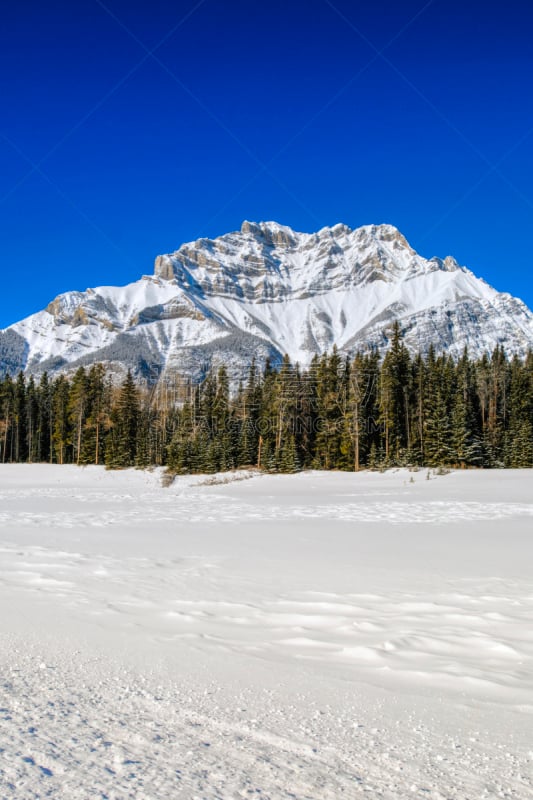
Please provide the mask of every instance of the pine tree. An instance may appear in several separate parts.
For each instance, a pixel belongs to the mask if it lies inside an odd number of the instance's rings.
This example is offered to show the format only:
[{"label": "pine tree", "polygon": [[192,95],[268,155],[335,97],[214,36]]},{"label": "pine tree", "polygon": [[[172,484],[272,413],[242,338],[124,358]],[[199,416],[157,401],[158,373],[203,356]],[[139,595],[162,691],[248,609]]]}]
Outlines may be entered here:
[{"label": "pine tree", "polygon": [[344,384],[346,388],[346,402],[343,411],[344,424],[341,445],[341,450],[343,457],[342,468],[357,472],[366,461],[372,439],[373,431],[371,425],[375,415],[374,409],[375,405],[377,380],[376,363],[374,359],[365,358],[362,354],[358,353],[351,364],[347,361],[346,368],[347,372]]},{"label": "pine tree", "polygon": [[411,367],[409,354],[403,342],[399,323],[395,321],[391,342],[391,346],[385,357],[381,368],[379,401],[380,419],[383,429],[383,440],[385,451],[385,458],[388,463],[398,463],[410,446],[410,433],[409,400]]},{"label": "pine tree", "polygon": [[156,428],[156,418],[149,407],[146,405],[139,410],[136,436],[135,459],[135,466],[138,468],[145,468],[155,464],[154,456],[151,445],[152,439],[152,435]]},{"label": "pine tree", "polygon": [[167,457],[167,466],[171,472],[181,473],[185,473],[193,470],[193,456],[195,433],[195,427],[192,403],[188,402],[184,406],[178,417],[176,428],[168,448]]},{"label": "pine tree", "polygon": [[268,359],[264,371],[261,390],[260,405],[258,417],[258,440],[257,463],[258,468],[273,469],[275,465],[278,423],[279,418],[278,409],[278,395],[280,387],[276,372],[272,369]]},{"label": "pine tree", "polygon": [[85,426],[87,413],[88,385],[87,375],[84,367],[79,367],[70,383],[68,403],[68,417],[70,428],[72,429],[73,445],[74,450],[73,457],[76,464],[80,465],[82,456],[83,437],[85,430]]},{"label": "pine tree", "polygon": [[14,388],[13,381],[8,373],[0,385],[0,437],[1,459],[2,463],[13,460],[13,420],[14,398]]},{"label": "pine tree", "polygon": [[450,416],[442,393],[438,391],[434,407],[427,411],[425,422],[425,440],[426,462],[427,466],[438,466],[450,464],[453,458],[453,452],[451,444],[451,431]]},{"label": "pine tree", "polygon": [[87,464],[92,463],[97,465],[102,463],[105,459],[105,444],[106,434],[111,425],[111,401],[112,387],[106,379],[104,366],[100,364],[96,364],[91,367],[87,376],[87,405],[83,439],[81,449],[81,463]]},{"label": "pine tree", "polygon": [[452,417],[451,421],[453,460],[463,468],[467,466],[481,466],[483,458],[482,438],[477,428],[474,404],[475,400],[474,383],[471,365],[465,351],[456,368],[456,392],[453,402]]},{"label": "pine tree", "polygon": [[424,439],[425,421],[425,402],[427,375],[427,365],[420,353],[413,359],[411,374],[412,396],[412,415],[410,453],[412,464],[423,465],[424,461],[424,453],[425,443]]},{"label": "pine tree", "polygon": [[119,394],[111,412],[111,430],[109,446],[106,450],[106,466],[114,468],[122,468],[134,466],[136,456],[138,423],[140,413],[138,392],[131,373],[129,370],[120,388]]},{"label": "pine tree", "polygon": [[69,412],[68,408],[70,391],[69,383],[65,376],[60,375],[54,383],[52,391],[52,438],[56,461],[60,464],[68,463],[70,460],[70,446],[72,442],[71,431],[69,421]]},{"label": "pine tree", "polygon": [[376,443],[372,442],[369,453],[368,462],[368,466],[370,470],[376,470],[378,466],[378,456]]},{"label": "pine tree", "polygon": [[36,460],[44,462],[52,461],[53,455],[52,428],[52,388],[49,381],[47,372],[44,372],[40,380],[37,392],[37,429],[36,433],[37,441],[37,456]]},{"label": "pine tree", "polygon": [[533,467],[533,424],[528,420],[524,419],[513,426],[512,432],[511,461],[510,466],[517,468],[528,468]]},{"label": "pine tree", "polygon": [[336,469],[342,460],[341,444],[343,425],[343,392],[345,395],[345,388],[343,380],[345,376],[342,361],[335,347],[330,357],[324,355],[318,364],[316,389],[317,397],[317,429],[315,441],[315,466],[320,469]]},{"label": "pine tree", "polygon": [[261,404],[261,388],[255,360],[252,360],[245,387],[240,387],[236,400],[236,418],[238,426],[237,460],[239,465],[244,466],[257,464],[257,458],[259,439],[258,421]]},{"label": "pine tree", "polygon": [[17,377],[14,389],[13,419],[14,425],[14,452],[13,456],[15,462],[22,462],[27,460],[27,420],[26,397],[26,384],[24,375],[21,371]]},{"label": "pine tree", "polygon": [[279,471],[283,473],[294,473],[300,470],[300,466],[295,439],[294,435],[290,434],[284,440],[279,459]]},{"label": "pine tree", "polygon": [[31,463],[35,462],[39,460],[38,415],[38,395],[33,376],[31,374],[27,382],[26,396],[26,412],[27,460]]}]

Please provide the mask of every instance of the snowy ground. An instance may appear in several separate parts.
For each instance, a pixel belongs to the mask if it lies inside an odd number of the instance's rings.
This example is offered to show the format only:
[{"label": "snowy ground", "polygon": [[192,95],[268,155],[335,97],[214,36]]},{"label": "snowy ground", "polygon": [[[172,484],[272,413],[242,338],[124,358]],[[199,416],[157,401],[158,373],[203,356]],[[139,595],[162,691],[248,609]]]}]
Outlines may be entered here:
[{"label": "snowy ground", "polygon": [[313,800],[351,798],[470,800],[533,797],[533,520],[532,471],[458,472],[426,480],[426,471],[373,474],[308,473],[292,476],[255,476],[228,483],[204,478],[182,478],[162,489],[160,472],[107,472],[100,468],[0,465],[0,798],[195,800],[233,798]]}]

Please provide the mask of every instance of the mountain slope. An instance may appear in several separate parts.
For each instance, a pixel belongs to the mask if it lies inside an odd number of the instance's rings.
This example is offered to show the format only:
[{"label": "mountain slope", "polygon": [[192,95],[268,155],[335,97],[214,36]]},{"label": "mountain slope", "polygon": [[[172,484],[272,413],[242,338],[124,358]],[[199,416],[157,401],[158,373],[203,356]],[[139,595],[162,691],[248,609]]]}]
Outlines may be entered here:
[{"label": "mountain slope", "polygon": [[54,371],[102,360],[120,370],[128,367],[146,376],[178,371],[199,378],[211,364],[226,363],[234,376],[245,370],[254,355],[260,364],[268,357],[277,362],[284,353],[306,366],[314,355],[336,347],[347,354],[371,346],[386,347],[394,319],[400,322],[408,348],[425,352],[430,345],[458,356],[466,345],[475,357],[501,344],[508,354],[524,355],[533,344],[533,314],[519,299],[498,292],[450,257],[425,259],[418,255],[395,227],[388,225],[366,226],[353,230],[341,224],[310,234],[298,233],[277,223],[243,223],[241,231],[182,245],[176,252],[156,258],[154,273],[124,287],[103,287],[61,294],[44,310],[0,332],[0,370]]}]

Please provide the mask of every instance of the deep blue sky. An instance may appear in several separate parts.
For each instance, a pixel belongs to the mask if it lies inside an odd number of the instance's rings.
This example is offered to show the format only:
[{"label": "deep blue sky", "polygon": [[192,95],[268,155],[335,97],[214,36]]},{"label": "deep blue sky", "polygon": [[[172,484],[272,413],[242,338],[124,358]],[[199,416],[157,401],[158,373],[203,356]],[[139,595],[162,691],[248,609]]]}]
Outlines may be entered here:
[{"label": "deep blue sky", "polygon": [[239,228],[243,219],[275,220],[306,232],[341,221],[351,226],[385,222],[396,225],[423,256],[450,254],[501,290],[511,291],[533,306],[533,101],[533,12],[524,0],[502,2],[463,0],[347,2],[322,0],[253,2],[241,0],[169,1],[87,0],[39,2],[22,0],[3,6],[0,48],[2,109],[0,131],[0,256],[2,268],[0,328],[40,309],[61,291],[128,282],[152,270],[155,256],[201,236],[214,236]]}]

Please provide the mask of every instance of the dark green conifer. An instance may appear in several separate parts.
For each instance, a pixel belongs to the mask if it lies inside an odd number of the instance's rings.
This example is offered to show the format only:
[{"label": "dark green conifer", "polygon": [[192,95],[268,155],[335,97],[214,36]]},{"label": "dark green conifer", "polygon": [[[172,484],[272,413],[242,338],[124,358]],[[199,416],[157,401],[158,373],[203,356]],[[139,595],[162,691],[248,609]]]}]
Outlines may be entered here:
[{"label": "dark green conifer", "polygon": [[111,426],[109,446],[106,450],[106,466],[113,468],[122,468],[134,466],[136,457],[137,437],[140,409],[138,392],[130,370],[120,388],[116,402],[111,413]]}]

